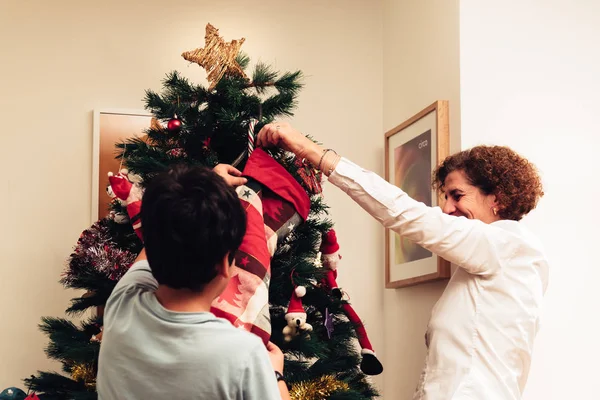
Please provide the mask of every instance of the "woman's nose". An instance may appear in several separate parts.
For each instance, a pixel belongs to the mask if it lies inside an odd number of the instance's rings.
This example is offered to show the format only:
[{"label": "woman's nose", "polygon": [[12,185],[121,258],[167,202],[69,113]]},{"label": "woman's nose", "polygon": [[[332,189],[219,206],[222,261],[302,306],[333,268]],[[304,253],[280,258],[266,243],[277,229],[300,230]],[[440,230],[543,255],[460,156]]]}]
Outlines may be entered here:
[{"label": "woman's nose", "polygon": [[446,214],[451,214],[456,211],[456,207],[454,201],[451,199],[446,199],[446,200],[443,206],[442,211]]}]

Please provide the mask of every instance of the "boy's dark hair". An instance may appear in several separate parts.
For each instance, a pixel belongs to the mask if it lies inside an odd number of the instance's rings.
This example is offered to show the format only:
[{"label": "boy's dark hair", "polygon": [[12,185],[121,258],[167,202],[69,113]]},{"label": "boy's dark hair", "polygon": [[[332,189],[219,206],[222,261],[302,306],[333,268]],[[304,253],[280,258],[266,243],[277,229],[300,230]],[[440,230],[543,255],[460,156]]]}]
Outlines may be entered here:
[{"label": "boy's dark hair", "polygon": [[241,243],[246,230],[246,215],[234,189],[227,184],[224,179],[208,168],[197,166],[176,165],[154,177],[149,183],[144,192],[141,209],[141,218],[143,235],[148,261],[153,274],[158,283],[176,289],[189,289],[193,291],[199,291],[218,274],[215,267],[229,252],[230,263]]}]

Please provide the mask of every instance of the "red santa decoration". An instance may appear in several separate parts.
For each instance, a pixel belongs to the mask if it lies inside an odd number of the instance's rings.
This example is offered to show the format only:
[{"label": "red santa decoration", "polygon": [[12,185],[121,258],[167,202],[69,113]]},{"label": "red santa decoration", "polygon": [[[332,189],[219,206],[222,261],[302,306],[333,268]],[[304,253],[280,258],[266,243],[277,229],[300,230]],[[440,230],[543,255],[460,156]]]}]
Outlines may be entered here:
[{"label": "red santa decoration", "polygon": [[[383,367],[377,356],[369,339],[364,325],[358,315],[347,301],[343,301],[342,307],[346,315],[355,327],[363,358],[361,362],[361,370],[368,375],[377,375],[383,373]],[[343,293],[336,281],[338,272],[337,269],[342,258],[339,252],[340,247],[338,243],[335,231],[331,229],[323,237],[321,248],[321,260],[323,267],[327,269],[324,281],[326,287],[331,291],[333,295],[341,299]]]},{"label": "red santa decoration", "polygon": [[112,192],[115,196],[121,200],[126,207],[130,221],[136,233],[141,240],[143,240],[142,235],[140,216],[142,194],[142,189],[137,181],[137,177],[128,173],[127,169],[123,169],[116,175],[109,171],[109,181]]}]

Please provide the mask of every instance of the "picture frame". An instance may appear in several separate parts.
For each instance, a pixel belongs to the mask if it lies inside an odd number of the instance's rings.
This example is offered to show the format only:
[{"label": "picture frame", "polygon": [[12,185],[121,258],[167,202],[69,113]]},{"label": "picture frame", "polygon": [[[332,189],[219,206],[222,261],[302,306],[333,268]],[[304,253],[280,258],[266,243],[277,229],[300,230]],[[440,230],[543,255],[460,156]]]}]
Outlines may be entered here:
[{"label": "picture frame", "polygon": [[[431,179],[434,168],[449,155],[449,105],[447,100],[438,100],[397,126],[385,133],[385,179],[390,183],[399,187],[415,200],[420,201],[429,206],[438,206],[443,198],[431,187]],[[385,237],[385,288],[396,289],[449,278],[451,274],[451,266],[449,262],[386,228]]]},{"label": "picture frame", "polygon": [[137,135],[141,137],[145,134],[145,130],[151,126],[152,114],[144,110],[130,109],[107,108],[93,110],[93,138],[92,171],[91,222],[93,223],[106,216],[111,200],[106,190],[108,183],[108,172],[118,173],[122,166],[121,162],[116,157],[118,150],[115,145],[123,140],[131,138]]}]

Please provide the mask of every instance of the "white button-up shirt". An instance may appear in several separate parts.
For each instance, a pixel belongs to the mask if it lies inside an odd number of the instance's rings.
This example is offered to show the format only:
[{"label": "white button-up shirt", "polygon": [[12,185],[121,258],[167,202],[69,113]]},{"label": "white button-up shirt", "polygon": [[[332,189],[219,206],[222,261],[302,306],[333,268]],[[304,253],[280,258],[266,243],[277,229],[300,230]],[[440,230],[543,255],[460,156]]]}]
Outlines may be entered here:
[{"label": "white button-up shirt", "polygon": [[420,381],[413,399],[424,400],[520,400],[528,375],[534,340],[539,326],[540,310],[548,279],[548,265],[540,242],[517,221],[503,220],[488,225],[480,221],[446,215],[437,207],[429,207],[412,199],[400,189],[373,173],[365,170],[343,158],[328,180],[345,192],[383,225],[460,267],[452,277],[441,297],[433,309],[426,336],[428,350]]}]

